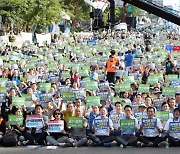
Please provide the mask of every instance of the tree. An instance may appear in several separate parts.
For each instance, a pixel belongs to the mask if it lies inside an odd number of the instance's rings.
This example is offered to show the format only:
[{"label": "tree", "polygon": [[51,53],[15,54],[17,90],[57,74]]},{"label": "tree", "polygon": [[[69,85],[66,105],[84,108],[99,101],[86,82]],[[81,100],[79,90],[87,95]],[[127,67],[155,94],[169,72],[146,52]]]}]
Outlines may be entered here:
[{"label": "tree", "polygon": [[34,25],[35,30],[37,27],[46,28],[47,26],[52,24],[52,22],[56,22],[60,20],[61,18],[60,13],[63,9],[63,0],[1,0],[0,7],[0,14],[2,15],[3,19],[4,26],[8,29],[13,26],[15,32],[23,30],[28,31],[32,31],[32,26]]}]

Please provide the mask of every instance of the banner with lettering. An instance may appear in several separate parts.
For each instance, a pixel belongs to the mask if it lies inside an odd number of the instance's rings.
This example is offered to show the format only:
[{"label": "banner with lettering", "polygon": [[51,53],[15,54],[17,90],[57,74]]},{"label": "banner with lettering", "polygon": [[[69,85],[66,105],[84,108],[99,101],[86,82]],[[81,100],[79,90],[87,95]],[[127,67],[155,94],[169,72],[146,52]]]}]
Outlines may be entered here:
[{"label": "banner with lettering", "polygon": [[48,131],[51,133],[59,133],[63,131],[64,129],[64,121],[62,120],[58,121],[54,120],[53,121],[49,121],[48,124]]},{"label": "banner with lettering", "polygon": [[119,84],[115,84],[115,88],[114,86],[116,92],[129,92],[130,90],[130,84],[128,83],[121,83]]},{"label": "banner with lettering", "polygon": [[135,128],[135,119],[120,119],[120,125],[121,129],[125,131],[126,130],[134,130]]},{"label": "banner with lettering", "polygon": [[83,128],[83,117],[79,117],[74,116],[70,117],[68,119],[68,126],[74,128]]},{"label": "banner with lettering", "polygon": [[88,106],[99,106],[100,104],[100,96],[87,96],[86,99],[86,104],[88,104]]},{"label": "banner with lettering", "polygon": [[88,81],[90,82],[86,82],[85,87],[87,90],[93,91],[98,89],[98,82],[94,81]]},{"label": "banner with lettering", "polygon": [[169,131],[172,133],[180,133],[180,122],[170,122],[169,125]]},{"label": "banner with lettering", "polygon": [[49,92],[51,88],[51,83],[40,83],[40,87],[39,90],[41,91],[45,91],[43,92],[48,91]]},{"label": "banner with lettering", "polygon": [[157,119],[155,118],[151,119],[147,118],[143,118],[142,121],[142,127],[145,129],[155,129],[157,125]]},{"label": "banner with lettering", "polygon": [[42,128],[43,127],[43,123],[42,120],[43,122],[43,117],[38,115],[28,115],[26,119],[26,127],[31,128]]},{"label": "banner with lettering", "polygon": [[23,124],[23,115],[8,115],[8,118],[10,125],[14,125],[19,124],[21,127]]},{"label": "banner with lettering", "polygon": [[25,105],[25,98],[21,97],[12,97],[12,105],[15,106],[20,107]]},{"label": "banner with lettering", "polygon": [[156,118],[159,118],[161,120],[165,121],[165,122],[169,120],[169,116],[170,112],[168,111],[156,111],[155,116],[156,114]]},{"label": "banner with lettering", "polygon": [[72,92],[63,92],[62,95],[62,99],[65,101],[75,101],[76,99],[76,94]]}]

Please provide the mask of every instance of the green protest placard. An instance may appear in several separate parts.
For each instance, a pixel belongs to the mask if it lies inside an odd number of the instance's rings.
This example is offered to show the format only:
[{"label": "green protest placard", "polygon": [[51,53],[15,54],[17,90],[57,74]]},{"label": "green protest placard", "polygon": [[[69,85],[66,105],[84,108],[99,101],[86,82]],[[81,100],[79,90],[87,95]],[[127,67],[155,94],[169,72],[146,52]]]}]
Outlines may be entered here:
[{"label": "green protest placard", "polygon": [[48,67],[49,71],[57,71],[57,64],[55,63],[51,63],[53,64],[49,64]]},{"label": "green protest placard", "polygon": [[149,93],[150,86],[146,84],[139,84],[138,91],[139,92],[141,92],[144,93],[142,92]]},{"label": "green protest placard", "polygon": [[85,83],[85,88],[88,90],[93,91],[98,89],[98,82],[94,81],[89,81]]},{"label": "green protest placard", "polygon": [[80,76],[85,77],[89,76],[89,71],[86,69],[81,69],[78,71]]},{"label": "green protest placard", "polygon": [[120,84],[115,84],[115,88],[114,86],[115,90],[115,91],[120,92],[129,92],[130,90],[130,86],[131,88],[130,83],[118,83]]},{"label": "green protest placard", "polygon": [[1,94],[5,94],[7,92],[7,88],[5,87],[0,87],[0,92]]},{"label": "green protest placard", "polygon": [[78,72],[80,68],[79,67],[78,65],[74,64],[72,67],[72,71],[74,72]]},{"label": "green protest placard", "polygon": [[39,90],[42,91],[50,91],[51,87],[51,83],[40,83],[40,85]]},{"label": "green protest placard", "polygon": [[26,68],[30,69],[34,69],[35,65],[35,63],[30,62],[32,63],[27,63],[26,66]]},{"label": "green protest placard", "polygon": [[178,78],[178,74],[168,74],[167,79],[168,81],[177,80]]},{"label": "green protest placard", "polygon": [[68,71],[62,71],[62,72],[61,76],[65,78],[71,77],[70,76],[70,72]]},{"label": "green protest placard", "polygon": [[9,63],[3,63],[3,67],[6,68],[10,68],[11,66],[11,64]]},{"label": "green protest placard", "polygon": [[10,125],[16,125],[18,123],[21,127],[23,124],[23,115],[8,115],[8,118]]},{"label": "green protest placard", "polygon": [[153,76],[149,76],[148,79],[148,84],[154,84],[158,83],[158,77]]},{"label": "green protest placard", "polygon": [[88,106],[99,106],[100,104],[100,96],[87,96],[86,99],[86,104],[88,104]]},{"label": "green protest placard", "polygon": [[163,81],[163,74],[159,74],[161,73],[157,74],[154,74],[154,76],[153,74],[154,78],[158,78],[158,81]]},{"label": "green protest placard", "polygon": [[171,112],[167,111],[156,111],[156,118],[159,118],[160,120],[167,121],[169,120],[169,113]]},{"label": "green protest placard", "polygon": [[175,90],[177,90],[173,87],[162,87],[162,94],[165,96],[175,96]]},{"label": "green protest placard", "polygon": [[62,99],[65,101],[75,101],[76,99],[76,94],[72,92],[62,92]]},{"label": "green protest placard", "polygon": [[12,105],[15,106],[19,106],[17,107],[24,106],[25,102],[25,98],[21,97],[12,97]]},{"label": "green protest placard", "polygon": [[114,105],[116,102],[120,102],[124,99],[122,98],[116,97],[112,97],[112,101]]},{"label": "green protest placard", "polygon": [[123,83],[134,83],[134,76],[123,76]]},{"label": "green protest placard", "polygon": [[68,118],[68,126],[74,128],[83,128],[83,117],[80,117],[72,116]]},{"label": "green protest placard", "polygon": [[22,94],[22,97],[25,98],[25,101],[32,101],[32,94]]},{"label": "green protest placard", "polygon": [[135,119],[120,119],[120,126],[122,130],[134,130],[135,128]]}]

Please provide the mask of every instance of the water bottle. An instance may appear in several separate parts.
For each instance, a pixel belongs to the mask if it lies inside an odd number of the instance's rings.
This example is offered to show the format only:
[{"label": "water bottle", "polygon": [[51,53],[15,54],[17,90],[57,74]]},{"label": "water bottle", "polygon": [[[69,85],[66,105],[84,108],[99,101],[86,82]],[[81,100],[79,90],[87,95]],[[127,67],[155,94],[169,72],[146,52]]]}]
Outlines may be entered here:
[{"label": "water bottle", "polygon": [[166,142],[166,148],[169,148],[169,141],[167,137]]}]

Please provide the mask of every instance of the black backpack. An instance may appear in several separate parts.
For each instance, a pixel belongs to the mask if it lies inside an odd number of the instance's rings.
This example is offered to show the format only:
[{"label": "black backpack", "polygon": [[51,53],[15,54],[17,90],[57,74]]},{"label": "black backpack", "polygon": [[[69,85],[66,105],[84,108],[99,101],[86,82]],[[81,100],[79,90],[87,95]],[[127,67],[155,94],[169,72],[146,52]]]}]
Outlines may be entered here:
[{"label": "black backpack", "polygon": [[9,147],[14,146],[16,146],[18,141],[17,138],[17,134],[14,132],[9,132],[5,134],[2,139],[2,145],[5,146]]}]

